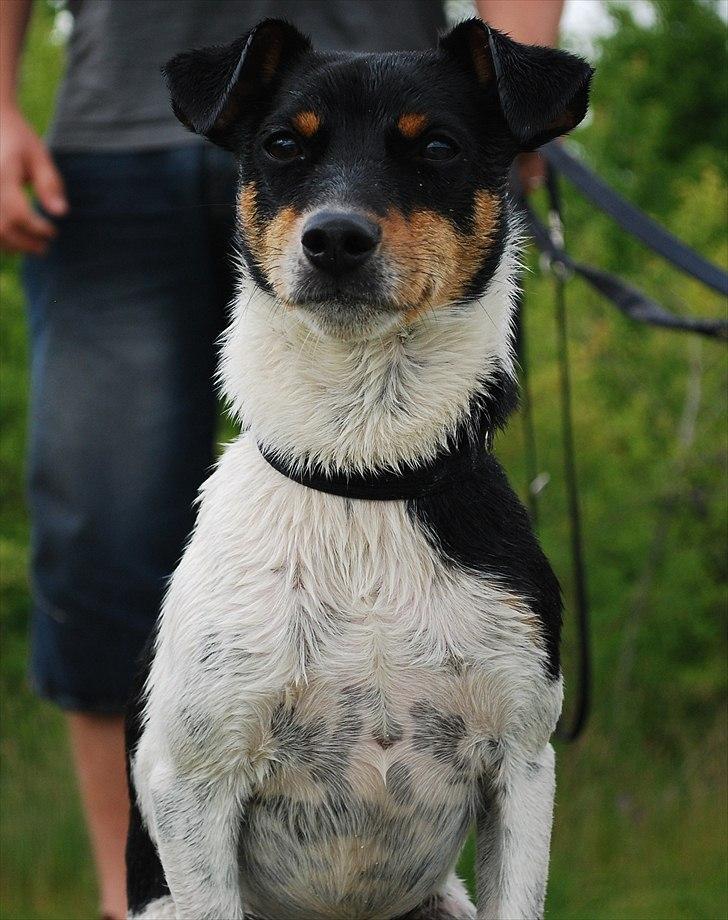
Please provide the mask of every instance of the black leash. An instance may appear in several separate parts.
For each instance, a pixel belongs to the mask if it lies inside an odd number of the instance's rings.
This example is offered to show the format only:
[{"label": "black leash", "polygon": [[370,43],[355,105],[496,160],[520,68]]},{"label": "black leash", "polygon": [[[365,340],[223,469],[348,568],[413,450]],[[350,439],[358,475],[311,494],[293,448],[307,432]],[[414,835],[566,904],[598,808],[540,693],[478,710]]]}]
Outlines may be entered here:
[{"label": "black leash", "polygon": [[[570,266],[557,258],[549,262],[554,280],[554,304],[560,377],[561,424],[564,472],[568,506],[576,620],[578,658],[574,709],[568,726],[561,718],[555,733],[559,740],[573,741],[583,732],[589,713],[591,692],[591,657],[589,627],[589,604],[584,556],[581,519],[572,417],[572,397],[568,345],[568,333],[566,303],[566,282],[570,274]],[[549,237],[555,251],[564,252],[564,245],[561,202],[556,172],[548,165],[546,177],[546,184],[549,200]]]},{"label": "black leash", "polygon": [[728,341],[728,322],[721,319],[680,316],[668,310],[635,287],[610,273],[576,261],[567,254],[536,215],[530,204],[521,197],[517,203],[525,217],[529,231],[537,247],[551,264],[562,263],[568,271],[579,276],[632,320],[650,325],[699,334]]},{"label": "black leash", "polygon": [[637,238],[671,264],[723,295],[728,295],[728,272],[711,263],[621,196],[569,152],[561,143],[553,142],[541,148],[540,152],[551,167],[566,176],[582,195],[603,211],[611,216],[620,227]]},{"label": "black leash", "polygon": [[526,495],[527,506],[533,527],[537,530],[539,517],[538,500],[540,489],[538,483],[538,466],[537,445],[533,415],[533,407],[530,383],[528,342],[525,318],[525,301],[522,291],[519,287],[515,309],[518,320],[517,356],[520,370],[520,401],[527,484]]},{"label": "black leash", "polygon": [[[548,166],[546,181],[549,202],[548,229],[539,221],[526,201],[515,171],[510,178],[518,205],[525,214],[533,235],[538,234],[537,245],[544,254],[554,279],[554,300],[560,379],[561,426],[564,470],[568,507],[577,637],[577,657],[575,701],[570,723],[565,725],[563,715],[554,731],[557,739],[568,742],[576,740],[584,729],[589,713],[591,697],[591,657],[589,627],[589,605],[584,557],[573,428],[565,287],[567,278],[573,273],[571,261],[564,251],[561,199],[555,172]],[[530,386],[528,345],[522,293],[520,291],[516,307],[519,320],[518,355],[521,373],[521,403],[526,471],[528,481],[527,502],[534,529],[538,527],[538,500],[540,491],[535,430]]]}]

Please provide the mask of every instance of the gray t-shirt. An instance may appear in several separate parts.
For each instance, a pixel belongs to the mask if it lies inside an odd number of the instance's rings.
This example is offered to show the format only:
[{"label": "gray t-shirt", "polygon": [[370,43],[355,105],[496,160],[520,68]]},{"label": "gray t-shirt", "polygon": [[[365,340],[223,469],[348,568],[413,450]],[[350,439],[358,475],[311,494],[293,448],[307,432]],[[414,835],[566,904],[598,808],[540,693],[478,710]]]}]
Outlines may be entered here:
[{"label": "gray t-shirt", "polygon": [[200,142],[200,138],[186,132],[173,116],[160,68],[170,57],[183,50],[231,41],[265,17],[285,18],[311,36],[318,49],[368,51],[407,50],[430,47],[445,24],[443,0],[67,0],[74,22],[67,53],[67,69],[57,97],[55,116],[48,137],[52,149],[70,151],[109,150],[141,150]]}]

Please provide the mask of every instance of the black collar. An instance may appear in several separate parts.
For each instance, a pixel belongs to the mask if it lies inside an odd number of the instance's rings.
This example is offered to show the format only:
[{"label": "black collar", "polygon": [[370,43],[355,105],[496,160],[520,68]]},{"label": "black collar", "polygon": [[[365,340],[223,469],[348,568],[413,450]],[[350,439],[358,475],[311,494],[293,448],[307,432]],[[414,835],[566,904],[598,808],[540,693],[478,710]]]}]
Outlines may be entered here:
[{"label": "black collar", "polygon": [[403,467],[400,472],[383,471],[359,473],[325,473],[319,469],[303,473],[271,450],[259,445],[259,450],[266,461],[281,474],[306,487],[331,494],[354,499],[375,500],[408,500],[443,492],[475,475],[485,456],[490,450],[494,431],[501,427],[518,402],[515,380],[498,365],[491,376],[486,390],[473,396],[465,422],[458,426],[447,446],[438,453],[434,459]]},{"label": "black collar", "polygon": [[472,476],[482,457],[490,448],[490,435],[483,434],[477,437],[461,434],[454,443],[437,455],[434,459],[417,464],[404,466],[400,472],[384,471],[369,471],[362,473],[341,472],[325,473],[321,470],[301,471],[259,445],[260,454],[277,471],[295,482],[315,490],[352,499],[377,500],[409,500],[445,491]]}]

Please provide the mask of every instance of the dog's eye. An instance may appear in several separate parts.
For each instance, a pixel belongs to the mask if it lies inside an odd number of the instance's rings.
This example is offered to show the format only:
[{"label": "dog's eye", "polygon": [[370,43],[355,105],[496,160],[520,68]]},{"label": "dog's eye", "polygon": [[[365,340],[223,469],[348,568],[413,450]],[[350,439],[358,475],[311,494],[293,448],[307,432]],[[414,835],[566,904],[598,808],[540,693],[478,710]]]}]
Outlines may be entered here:
[{"label": "dog's eye", "polygon": [[290,162],[303,157],[303,151],[301,146],[297,140],[292,134],[284,132],[278,132],[269,137],[263,144],[264,148],[268,155],[277,161],[285,163]]},{"label": "dog's eye", "polygon": [[443,161],[453,159],[459,152],[459,148],[453,140],[444,136],[438,135],[429,138],[421,149],[420,154],[425,159],[436,161]]}]

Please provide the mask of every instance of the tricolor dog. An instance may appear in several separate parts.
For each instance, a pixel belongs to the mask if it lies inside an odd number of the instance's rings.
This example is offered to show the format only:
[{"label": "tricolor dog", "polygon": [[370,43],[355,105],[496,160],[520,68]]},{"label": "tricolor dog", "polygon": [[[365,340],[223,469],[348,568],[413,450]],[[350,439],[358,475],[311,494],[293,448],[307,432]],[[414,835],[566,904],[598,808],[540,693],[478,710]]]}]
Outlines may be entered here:
[{"label": "tricolor dog", "polygon": [[[242,277],[219,376],[244,433],[228,446],[202,491],[197,525],[170,586],[129,720],[129,759],[133,809],[128,851],[131,917],[221,920],[450,920],[539,917],[543,911],[554,791],[554,756],[549,740],[561,708],[559,586],[490,447],[493,435],[515,404],[511,325],[518,261],[518,233],[505,188],[513,158],[574,127],[586,114],[591,67],[563,51],[523,46],[477,20],[461,23],[427,53],[320,54],[289,24],[269,19],[230,45],[180,54],[165,69],[175,111],[186,126],[234,152],[240,166],[238,216]],[[477,910],[452,870],[472,826],[477,834]]]}]

